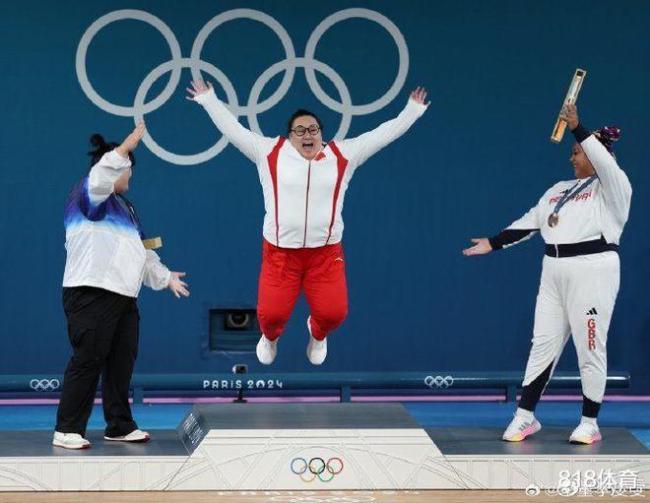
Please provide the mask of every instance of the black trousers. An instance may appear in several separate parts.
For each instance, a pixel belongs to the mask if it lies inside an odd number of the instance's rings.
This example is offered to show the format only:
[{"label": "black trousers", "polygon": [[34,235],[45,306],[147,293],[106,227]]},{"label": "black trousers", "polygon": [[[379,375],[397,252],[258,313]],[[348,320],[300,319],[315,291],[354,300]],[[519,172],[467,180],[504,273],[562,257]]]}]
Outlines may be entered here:
[{"label": "black trousers", "polygon": [[74,353],[66,368],[62,392],[57,414],[56,431],[67,433],[78,433],[84,436],[94,399],[100,375],[102,376],[102,388],[103,410],[106,423],[105,436],[123,436],[137,429],[128,400],[129,388],[138,349],[139,329],[139,314],[135,298],[123,296],[103,289],[90,287],[63,288],[63,305],[67,320],[69,339]]}]

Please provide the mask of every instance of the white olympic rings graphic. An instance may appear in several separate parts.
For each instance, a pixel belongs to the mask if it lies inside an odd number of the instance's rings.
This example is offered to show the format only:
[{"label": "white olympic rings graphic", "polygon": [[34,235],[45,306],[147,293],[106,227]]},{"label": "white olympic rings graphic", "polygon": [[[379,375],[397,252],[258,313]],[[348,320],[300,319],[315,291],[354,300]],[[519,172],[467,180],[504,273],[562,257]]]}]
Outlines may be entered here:
[{"label": "white olympic rings graphic", "polygon": [[53,391],[57,390],[60,386],[60,381],[57,379],[32,379],[29,384],[31,389],[38,391]]},{"label": "white olympic rings graphic", "polygon": [[[225,93],[228,109],[238,117],[246,115],[251,130],[262,135],[257,115],[272,108],[283,99],[292,84],[296,68],[304,68],[306,79],[311,90],[322,104],[342,115],[341,122],[333,139],[341,139],[347,134],[353,116],[367,115],[382,109],[396,97],[404,85],[409,67],[409,52],[404,36],[392,21],[378,12],[361,8],[351,8],[338,11],[324,19],[314,30],[307,41],[304,57],[297,57],[291,38],[282,25],[272,17],[258,10],[240,8],[229,10],[214,17],[201,28],[193,44],[190,57],[182,57],[179,43],[171,29],[159,18],[145,11],[130,9],[117,10],[100,17],[89,26],[82,36],[77,49],[75,63],[77,76],[81,87],[88,98],[97,106],[110,114],[133,118],[135,123],[142,121],[145,115],[158,109],[168,101],[177,88],[183,68],[190,68],[194,80],[201,79],[201,72],[205,72],[219,84]],[[96,34],[102,29],[113,22],[127,19],[145,22],[159,31],[169,46],[171,59],[153,69],[143,80],[138,88],[132,106],[123,106],[112,103],[101,97],[91,84],[87,74],[86,61],[89,46]],[[399,65],[396,77],[386,93],[369,104],[353,105],[348,87],[338,73],[328,65],[315,58],[316,47],[325,32],[337,23],[351,18],[360,18],[375,22],[385,29],[393,39],[397,47],[399,59]],[[250,19],[264,24],[276,34],[282,44],[285,54],[284,59],[273,64],[260,75],[252,86],[246,105],[240,105],[235,88],[224,72],[214,65],[201,59],[201,52],[208,37],[220,25],[236,19]],[[177,165],[195,165],[209,160],[220,153],[228,143],[225,137],[220,138],[213,146],[198,154],[184,155],[172,153],[160,146],[146,131],[143,141],[150,151],[162,159]],[[315,72],[319,72],[333,83],[341,98],[340,102],[329,96],[318,83]],[[146,102],[147,93],[158,79],[169,72],[169,80],[160,94],[150,101]],[[272,78],[281,72],[285,72],[279,86],[269,97],[260,102],[263,89]]]},{"label": "white olympic rings graphic", "polygon": [[437,388],[442,389],[451,387],[455,381],[451,375],[443,376],[437,375],[439,376],[427,376],[424,380],[424,384],[430,388]]}]

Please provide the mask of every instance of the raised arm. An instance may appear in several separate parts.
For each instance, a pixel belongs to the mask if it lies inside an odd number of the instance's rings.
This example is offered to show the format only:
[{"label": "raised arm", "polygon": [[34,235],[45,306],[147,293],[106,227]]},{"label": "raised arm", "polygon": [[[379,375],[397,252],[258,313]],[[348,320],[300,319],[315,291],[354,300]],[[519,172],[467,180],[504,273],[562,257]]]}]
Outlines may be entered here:
[{"label": "raised arm", "polygon": [[104,154],[101,158],[90,170],[88,180],[88,191],[89,199],[92,205],[99,205],[109,197],[114,191],[114,185],[117,180],[131,165],[129,158],[129,153],[136,149],[145,131],[145,127],[144,123],[140,123],[135,128],[124,140],[120,145],[113,150]]},{"label": "raised arm", "polygon": [[535,206],[519,219],[495,236],[488,238],[487,237],[470,239],[475,244],[468,248],[464,249],[462,253],[466,256],[481,255],[486,254],[494,250],[498,250],[513,246],[530,238],[539,230],[540,226],[538,206]]},{"label": "raised arm", "polygon": [[568,124],[577,141],[581,146],[585,154],[591,163],[599,179],[607,206],[621,223],[626,223],[629,214],[632,191],[631,185],[626,174],[619,166],[615,158],[599,140],[580,123],[576,106],[568,104],[560,115]]},{"label": "raised arm", "polygon": [[368,158],[404,134],[426,110],[430,102],[426,102],[427,92],[424,88],[418,87],[411,94],[406,106],[397,117],[384,123],[375,129],[352,139],[344,140],[338,143],[344,155],[355,164],[359,165],[366,161]]},{"label": "raised arm", "polygon": [[206,84],[202,81],[192,81],[192,87],[186,89],[189,95],[187,99],[197,102],[204,108],[215,125],[224,136],[230,142],[248,158],[255,163],[270,150],[273,140],[257,134],[245,128],[217,97],[211,84]]}]

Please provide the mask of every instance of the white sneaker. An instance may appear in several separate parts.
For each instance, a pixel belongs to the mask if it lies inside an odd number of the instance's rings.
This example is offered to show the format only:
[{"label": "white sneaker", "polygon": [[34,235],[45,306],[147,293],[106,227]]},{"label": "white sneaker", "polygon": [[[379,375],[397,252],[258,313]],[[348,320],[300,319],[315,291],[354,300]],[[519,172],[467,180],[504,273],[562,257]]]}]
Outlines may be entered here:
[{"label": "white sneaker", "polygon": [[327,354],[327,342],[326,338],[321,341],[317,340],[313,337],[310,324],[311,316],[309,316],[307,320],[307,327],[309,332],[310,338],[307,348],[306,352],[309,360],[313,365],[321,365],[325,361]]},{"label": "white sneaker", "polygon": [[502,439],[511,442],[518,442],[522,441],[529,436],[541,430],[541,424],[532,415],[530,418],[526,418],[516,413],[513,419],[503,434]]},{"label": "white sneaker", "polygon": [[570,437],[569,442],[575,444],[592,444],[602,440],[602,438],[598,425],[594,422],[581,421],[579,425],[575,428]]},{"label": "white sneaker", "polygon": [[114,437],[104,436],[104,440],[111,441],[129,442],[136,443],[142,443],[146,442],[150,440],[150,436],[148,432],[137,429],[126,435]]},{"label": "white sneaker", "polygon": [[90,442],[84,438],[79,434],[75,433],[64,433],[55,431],[53,438],[52,445],[69,449],[86,449],[91,447]]},{"label": "white sneaker", "polygon": [[277,354],[277,340],[271,341],[262,335],[256,347],[256,352],[258,360],[264,365],[268,365],[272,364]]}]

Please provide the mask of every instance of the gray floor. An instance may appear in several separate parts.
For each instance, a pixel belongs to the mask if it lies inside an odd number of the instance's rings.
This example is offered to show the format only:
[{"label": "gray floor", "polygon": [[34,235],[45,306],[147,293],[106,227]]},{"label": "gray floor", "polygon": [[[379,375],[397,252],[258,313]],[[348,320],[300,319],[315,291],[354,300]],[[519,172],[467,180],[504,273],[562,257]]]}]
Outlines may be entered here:
[{"label": "gray floor", "polygon": [[650,451],[625,428],[600,428],[604,440],[592,445],[574,445],[567,442],[572,430],[567,428],[544,428],[539,432],[522,442],[514,443],[500,440],[504,430],[496,428],[465,427],[435,428],[425,430],[444,455],[521,455],[525,456],[540,455],[601,455],[605,456],[618,455],[650,455]]},{"label": "gray floor", "polygon": [[335,403],[303,404],[293,404],[246,404],[241,406],[229,404],[195,405],[193,411],[196,416],[201,418],[202,426],[208,429],[230,429],[234,428],[249,429],[340,429],[373,428],[377,429],[388,428],[420,428],[419,424],[413,419],[401,404]]},{"label": "gray floor", "polygon": [[[149,443],[135,444],[103,441],[103,431],[89,431],[88,438],[92,444],[92,449],[75,451],[51,446],[52,431],[0,431],[0,457],[29,456],[188,456],[208,431],[214,429],[344,429],[421,428],[400,403],[329,403],[307,404],[293,403],[288,404],[247,404],[243,406],[228,404],[195,405],[186,418],[196,419],[186,428],[181,424],[177,430],[151,430],[152,439]],[[575,446],[567,442],[571,429],[548,427],[521,443],[509,443],[501,440],[502,429],[496,428],[473,427],[426,428],[429,436],[445,455],[603,455],[650,455],[650,451],[625,428],[602,428],[604,441],[591,446]]]},{"label": "gray floor", "polygon": [[63,456],[187,456],[187,453],[175,430],[148,430],[152,438],[148,443],[137,443],[111,442],[103,440],[103,430],[91,431],[87,432],[87,438],[92,444],[91,448],[80,450],[70,450],[51,445],[52,439],[52,431],[0,431],[0,457],[40,457]]},{"label": "gray floor", "polygon": [[296,403],[274,404],[248,404],[223,404],[195,405],[182,421],[177,430],[180,439],[189,454],[193,453],[210,430],[217,429],[358,429],[420,428],[420,426],[408,412],[402,404],[392,403],[320,403],[304,404]]}]

